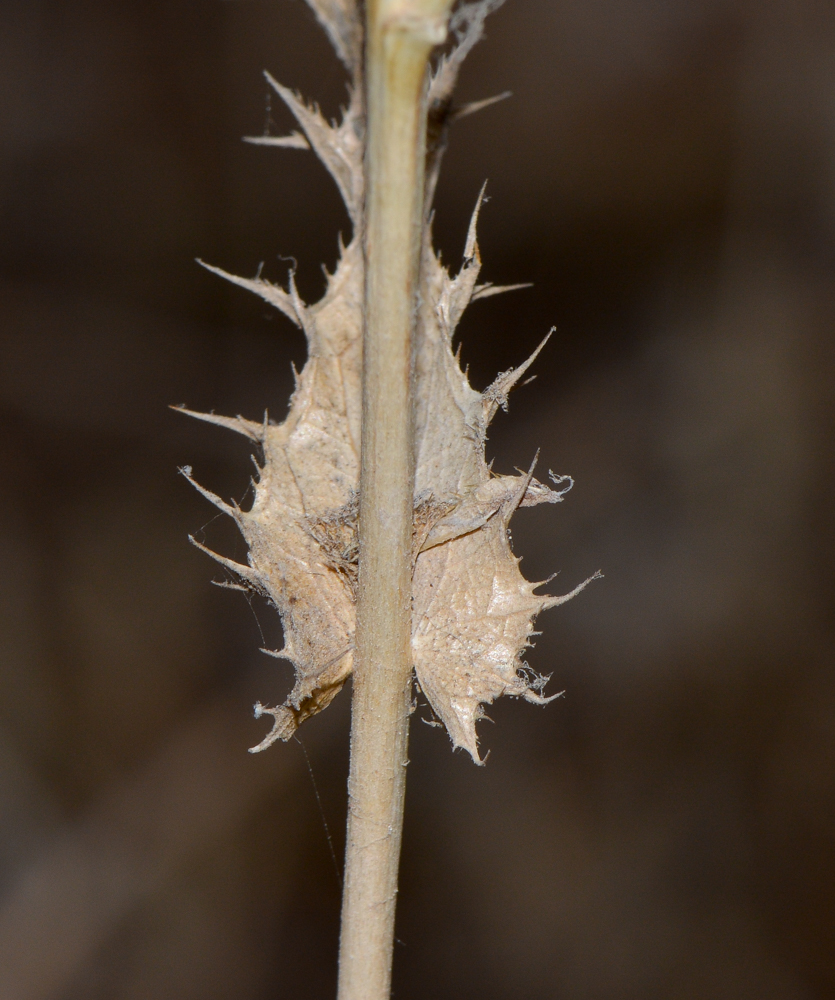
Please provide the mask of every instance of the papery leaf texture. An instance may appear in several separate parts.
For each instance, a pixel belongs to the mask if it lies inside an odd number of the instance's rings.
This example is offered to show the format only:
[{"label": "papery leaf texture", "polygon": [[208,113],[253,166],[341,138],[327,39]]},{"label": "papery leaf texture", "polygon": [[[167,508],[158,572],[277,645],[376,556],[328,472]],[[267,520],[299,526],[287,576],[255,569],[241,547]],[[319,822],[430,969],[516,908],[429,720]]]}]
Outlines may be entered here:
[{"label": "papery leaf texture", "polygon": [[[283,705],[255,710],[274,716],[273,728],[253,752],[291,737],[303,721],[327,706],[352,674],[358,550],[357,521],[359,488],[364,268],[362,237],[364,113],[360,74],[361,18],[352,0],[308,0],[352,75],[349,103],[338,123],[327,123],[319,112],[268,76],[269,83],[290,109],[304,134],[274,140],[264,136],[263,144],[312,148],[330,172],[343,197],[355,230],[320,301],[310,306],[300,300],[292,272],[286,289],[261,277],[239,278],[207,264],[208,269],[267,300],[305,333],[308,354],[284,421],[278,424],[183,411],[246,436],[259,445],[262,453],[250,510],[228,504],[193,480],[190,467],[182,471],[197,489],[236,522],[248,545],[248,564],[235,563],[191,540],[226,568],[238,582],[227,585],[260,593],[279,610],[285,646],[272,654],[293,662],[296,683]],[[417,683],[454,743],[479,760],[476,726],[485,706],[505,694],[543,705],[545,680],[523,663],[538,613],[572,598],[589,580],[559,598],[535,593],[539,585],[523,578],[509,541],[508,524],[516,508],[561,501],[572,480],[555,476],[553,489],[528,474],[494,475],[485,459],[486,430],[545,342],[524,365],[500,374],[483,393],[472,389],[450,346],[457,324],[470,301],[509,289],[477,283],[481,264],[476,234],[480,195],[469,228],[462,267],[452,278],[432,248],[428,206],[424,231],[415,348],[415,493],[412,646]],[[427,194],[432,195],[448,122],[455,116],[449,99],[461,61],[481,34],[484,17],[498,2],[482,0],[461,6],[453,23],[454,46],[441,56],[429,88],[430,125]]]}]

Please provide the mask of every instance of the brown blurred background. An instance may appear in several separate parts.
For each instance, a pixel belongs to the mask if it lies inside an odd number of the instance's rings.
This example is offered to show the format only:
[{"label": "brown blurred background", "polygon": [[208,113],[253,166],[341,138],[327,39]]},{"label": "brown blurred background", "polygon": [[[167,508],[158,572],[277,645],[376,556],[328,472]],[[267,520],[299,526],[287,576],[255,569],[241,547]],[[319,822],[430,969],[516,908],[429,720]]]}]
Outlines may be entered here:
[{"label": "brown blurred background", "polygon": [[[538,446],[542,464],[578,482],[563,506],[521,512],[512,530],[531,579],[559,570],[564,590],[600,567],[607,576],[566,607],[546,614],[531,663],[567,695],[545,710],[505,701],[481,728],[489,763],[479,770],[438,731],[414,719],[394,986],[396,998],[607,1000],[809,1000],[835,996],[835,685],[833,673],[833,252],[835,248],[835,5],[811,0],[509,0],[464,69],[458,96],[466,102],[511,88],[514,98],[456,124],[437,200],[436,236],[447,261],[458,262],[477,189],[490,178],[481,231],[486,280],[536,283],[532,289],[473,306],[462,327],[463,353],[477,387],[524,358],[553,322],[560,331],[491,437],[497,470],[528,465]],[[289,743],[249,757],[267,724],[251,719],[251,703],[283,698],[290,668],[257,652],[281,641],[274,611],[209,585],[218,570],[186,541],[188,531],[240,559],[243,542],[175,472],[185,462],[218,493],[244,500],[251,468],[243,440],[169,412],[168,403],[281,419],[304,348],[300,334],[267,306],[196,267],[197,256],[237,273],[284,278],[292,254],[304,296],[315,299],[348,223],[332,183],[310,153],[247,147],[240,136],[290,128],[288,113],[268,101],[262,67],[336,113],[345,78],[303,0],[5,0],[0,9],[1,455],[0,972],[2,1000],[315,1000],[334,996],[339,874],[343,844],[349,693]]]}]

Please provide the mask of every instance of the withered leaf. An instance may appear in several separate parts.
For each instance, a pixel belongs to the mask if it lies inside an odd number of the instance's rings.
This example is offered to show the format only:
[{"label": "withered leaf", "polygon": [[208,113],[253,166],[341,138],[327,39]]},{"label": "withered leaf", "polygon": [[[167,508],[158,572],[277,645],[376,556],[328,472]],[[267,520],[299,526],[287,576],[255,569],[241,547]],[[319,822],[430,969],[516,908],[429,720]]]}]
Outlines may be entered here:
[{"label": "withered leaf", "polygon": [[[319,303],[309,306],[301,302],[291,273],[287,290],[260,277],[245,280],[210,266],[212,271],[260,295],[290,318],[305,333],[309,354],[282,424],[184,412],[246,435],[264,450],[251,509],[244,511],[193,482],[190,468],[183,471],[198,490],[236,521],[249,547],[247,566],[205,550],[237,577],[240,586],[263,593],[281,613],[285,648],[273,654],[294,663],[296,682],[284,705],[256,710],[274,716],[274,728],[253,752],[291,736],[302,722],[328,705],[352,671],[355,618],[364,274],[360,233],[363,190],[363,111],[359,72],[359,23],[352,3],[342,0],[309,0],[355,79],[349,105],[339,124],[327,124],[318,112],[269,78],[340,189],[356,229]],[[432,249],[429,222],[425,226],[415,350],[415,505],[412,645],[417,682],[454,743],[479,760],[475,725],[487,704],[506,694],[544,705],[544,683],[522,662],[538,613],[572,598],[589,580],[561,598],[535,594],[538,585],[523,579],[509,542],[508,523],[517,507],[559,502],[567,488],[553,489],[533,478],[533,471],[515,476],[494,476],[485,460],[486,433],[492,418],[543,346],[521,367],[502,373],[483,394],[473,390],[452,351],[451,339],[465,309],[473,299],[505,290],[477,283],[481,262],[475,233],[481,195],[471,221],[461,270],[452,278]],[[466,55],[493,0],[463,7],[458,46]],[[460,60],[455,50],[441,61],[434,87],[447,100]]]}]

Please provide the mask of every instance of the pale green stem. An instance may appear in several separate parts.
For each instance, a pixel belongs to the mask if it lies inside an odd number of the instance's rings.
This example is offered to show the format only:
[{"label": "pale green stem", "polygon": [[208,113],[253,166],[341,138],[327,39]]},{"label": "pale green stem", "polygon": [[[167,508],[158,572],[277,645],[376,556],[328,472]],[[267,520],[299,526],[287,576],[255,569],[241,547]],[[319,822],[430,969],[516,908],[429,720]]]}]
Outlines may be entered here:
[{"label": "pale green stem", "polygon": [[413,483],[411,342],[420,259],[426,126],[425,83],[429,53],[444,39],[451,0],[368,0],[366,45],[367,127],[365,240],[366,275],[359,539],[360,550],[345,879],[340,947],[338,1000],[389,1000],[397,879],[403,818],[411,680],[411,604]]}]

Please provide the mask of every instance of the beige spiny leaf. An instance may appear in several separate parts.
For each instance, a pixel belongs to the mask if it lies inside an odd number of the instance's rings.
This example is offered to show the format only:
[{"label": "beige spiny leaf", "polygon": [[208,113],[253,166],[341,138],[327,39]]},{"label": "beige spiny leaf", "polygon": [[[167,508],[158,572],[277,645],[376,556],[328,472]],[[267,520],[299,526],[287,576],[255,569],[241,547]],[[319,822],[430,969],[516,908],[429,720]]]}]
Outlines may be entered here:
[{"label": "beige spiny leaf", "polygon": [[[279,610],[284,628],[284,649],[272,654],[294,663],[296,682],[284,705],[256,710],[274,716],[273,729],[254,751],[291,736],[302,721],[326,707],[352,672],[358,554],[357,530],[364,274],[360,235],[363,192],[363,113],[355,14],[349,0],[309,0],[355,78],[350,102],[340,125],[331,125],[287,89],[267,78],[294,114],[308,141],[335,179],[355,226],[355,237],[342,254],[322,300],[310,307],[300,300],[292,273],[287,290],[260,277],[241,279],[212,266],[209,270],[263,297],[304,330],[309,357],[298,379],[286,420],[280,424],[184,412],[246,435],[264,450],[251,509],[245,512],[188,479],[210,501],[236,521],[248,545],[248,566],[232,562],[194,542],[239,579],[237,586],[262,592]],[[415,497],[412,649],[417,679],[434,712],[444,722],[454,745],[466,748],[479,761],[475,726],[486,705],[505,693],[544,705],[544,683],[522,662],[538,612],[569,599],[589,581],[562,597],[540,596],[520,572],[509,542],[508,524],[517,507],[560,502],[568,487],[553,489],[533,478],[533,470],[514,476],[494,476],[484,458],[486,434],[493,417],[546,342],[521,366],[503,373],[481,394],[471,387],[450,347],[455,328],[470,301],[509,289],[477,284],[481,264],[476,235],[480,195],[470,224],[461,271],[451,278],[432,249],[429,223],[425,224],[415,356]],[[439,98],[448,98],[460,61],[481,33],[484,15],[498,4],[493,0],[463,6],[457,48],[441,62],[432,84]],[[552,477],[559,486],[569,477]]]},{"label": "beige spiny leaf", "polygon": [[413,648],[417,678],[426,697],[447,728],[454,745],[464,747],[478,760],[475,724],[482,714],[482,706],[507,693],[541,704],[548,700],[539,693],[545,682],[523,669],[522,656],[532,634],[534,617],[554,599],[534,594],[537,585],[523,579],[508,540],[508,523],[516,507],[561,502],[563,492],[550,489],[533,478],[533,472],[516,477],[492,475],[483,456],[487,429],[498,407],[507,405],[507,392],[527,370],[545,343],[521,367],[501,374],[483,394],[472,389],[451,350],[451,341],[457,322],[474,293],[480,265],[475,229],[481,200],[480,196],[468,233],[464,265],[456,278],[452,280],[431,249],[428,232],[424,246],[416,371],[416,496],[434,500],[443,512],[429,532],[416,561],[413,585]]},{"label": "beige spiny leaf", "polygon": [[454,41],[450,50],[442,54],[438,60],[428,86],[427,100],[428,122],[427,149],[427,164],[425,188],[427,205],[433,201],[442,158],[446,148],[450,123],[456,119],[474,113],[511,95],[507,92],[468,104],[456,110],[452,109],[452,96],[462,64],[471,50],[482,37],[487,16],[503,4],[505,0],[473,0],[459,6],[450,20],[449,29]]},{"label": "beige spiny leaf", "polygon": [[361,20],[355,0],[308,0],[309,5],[328,35],[338,55],[346,67],[355,77],[359,75],[362,52],[362,37]]}]

